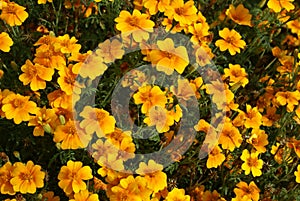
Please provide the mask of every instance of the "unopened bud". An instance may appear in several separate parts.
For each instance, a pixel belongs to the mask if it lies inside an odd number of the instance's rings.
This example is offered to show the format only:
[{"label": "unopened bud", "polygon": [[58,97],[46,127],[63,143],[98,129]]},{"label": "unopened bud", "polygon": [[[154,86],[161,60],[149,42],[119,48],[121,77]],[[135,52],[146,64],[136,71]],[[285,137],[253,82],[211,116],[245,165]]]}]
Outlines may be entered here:
[{"label": "unopened bud", "polygon": [[64,125],[66,122],[65,117],[63,115],[59,115],[59,120],[62,125]]},{"label": "unopened bud", "polygon": [[48,133],[52,133],[52,129],[50,125],[48,124],[47,124],[43,125],[43,127],[44,131]]}]

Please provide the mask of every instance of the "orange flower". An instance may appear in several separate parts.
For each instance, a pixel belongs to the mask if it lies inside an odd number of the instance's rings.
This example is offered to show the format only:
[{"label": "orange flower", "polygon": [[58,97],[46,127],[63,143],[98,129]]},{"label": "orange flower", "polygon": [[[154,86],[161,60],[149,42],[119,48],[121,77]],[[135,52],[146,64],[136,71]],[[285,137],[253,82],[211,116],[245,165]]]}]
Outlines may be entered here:
[{"label": "orange flower", "polygon": [[205,43],[206,41],[206,37],[210,36],[209,29],[210,27],[206,24],[208,23],[195,23],[191,25],[188,28],[189,33],[193,34],[193,35],[190,40],[191,40],[191,42],[195,44],[195,45]]},{"label": "orange flower", "polygon": [[74,74],[72,70],[73,66],[71,63],[68,67],[69,68],[65,67],[58,72],[60,76],[57,81],[57,82],[60,86],[61,90],[65,92],[68,95],[72,95],[73,93],[78,94],[80,94],[82,86],[77,82],[76,77],[77,79],[77,74]]},{"label": "orange flower", "polygon": [[9,94],[2,102],[3,106],[2,107],[2,111],[4,112],[7,119],[13,119],[15,124],[19,124],[23,121],[29,121],[31,117],[30,117],[29,113],[34,114],[37,112],[37,107],[35,102],[31,101],[29,101],[30,96],[23,96],[19,94]]},{"label": "orange flower", "polygon": [[31,90],[36,91],[40,89],[45,89],[46,87],[46,82],[44,81],[51,81],[54,73],[54,69],[50,68],[47,68],[41,65],[37,64],[33,64],[30,60],[26,60],[25,66],[24,64],[21,68],[21,69],[23,73],[19,77],[20,81],[22,81],[24,85],[28,85],[30,82],[30,86]]},{"label": "orange flower", "polygon": [[87,190],[83,190],[79,191],[80,192],[74,194],[74,199],[70,199],[69,201],[99,201],[98,194],[93,194],[91,193]]},{"label": "orange flower", "polygon": [[13,94],[14,94],[13,92],[7,89],[1,90],[0,88],[0,117],[5,118],[5,114],[3,110],[2,111],[3,101],[8,95]]},{"label": "orange flower", "polygon": [[19,191],[23,194],[27,193],[31,193],[32,194],[36,192],[36,188],[42,188],[44,185],[45,172],[41,171],[41,166],[37,165],[33,165],[35,164],[31,161],[28,161],[26,165],[20,162],[16,162],[14,165],[14,169],[12,173],[13,177],[10,181],[10,182],[13,186],[14,191]]},{"label": "orange flower", "polygon": [[233,198],[232,201],[252,201],[258,201],[259,199],[259,194],[260,190],[259,189],[253,181],[251,181],[249,185],[246,183],[242,181],[235,186],[239,187],[234,189],[234,193],[236,194],[236,198]]},{"label": "orange flower", "polygon": [[5,51],[3,52],[8,52],[10,51],[10,47],[13,45],[13,41],[10,37],[6,32],[2,32],[0,35],[0,50]]},{"label": "orange flower", "polygon": [[297,34],[299,38],[300,34],[300,20],[298,19],[295,20],[292,20],[288,22],[287,23],[288,28],[291,29],[291,32]]},{"label": "orange flower", "polygon": [[167,75],[171,75],[173,73],[174,69],[180,74],[182,74],[185,69],[185,67],[189,64],[189,60],[186,48],[183,46],[174,47],[174,41],[170,38],[168,38],[162,41],[161,40],[157,41],[157,43],[158,49],[155,49],[150,52],[150,59],[152,63],[156,65],[158,71],[162,71],[166,73]]},{"label": "orange flower", "polygon": [[266,110],[266,115],[265,113],[262,117],[262,124],[263,126],[267,126],[269,127],[273,125],[278,119],[279,121],[280,115],[278,114],[276,114],[277,109],[275,108],[277,107],[268,107]]},{"label": "orange flower", "polygon": [[122,43],[120,42],[116,39],[115,39],[111,41],[109,40],[107,40],[102,43],[101,42],[98,46],[99,49],[96,50],[96,54],[101,57],[103,57],[103,61],[106,63],[110,63],[115,61],[117,59],[121,59],[123,56],[125,52],[122,48]]},{"label": "orange flower", "polygon": [[155,193],[159,191],[165,189],[163,188],[167,187],[167,176],[163,171],[162,173],[163,167],[163,166],[159,164],[158,164],[153,160],[149,160],[148,162],[148,166],[146,163],[142,162],[139,164],[139,168],[136,171],[137,174],[144,175],[144,177],[147,183],[147,187],[152,190]]},{"label": "orange flower", "polygon": [[292,112],[293,111],[295,106],[299,104],[300,96],[300,94],[298,90],[297,90],[293,92],[288,91],[284,92],[277,92],[275,96],[276,96],[276,100],[280,103],[279,104],[283,106],[287,104],[287,110],[288,112]]},{"label": "orange flower", "polygon": [[243,139],[238,129],[231,124],[233,123],[227,122],[226,122],[221,132],[219,140],[219,144],[221,144],[223,149],[228,149],[231,151],[233,151],[236,147],[239,148],[243,140]]},{"label": "orange flower", "polygon": [[145,123],[149,126],[156,126],[156,130],[160,133],[167,132],[170,128],[171,125],[173,125],[174,121],[173,117],[167,113],[167,111],[164,107],[158,106],[152,106],[149,111],[148,115],[144,120]]},{"label": "orange flower", "polygon": [[78,53],[81,47],[81,45],[80,44],[76,44],[77,40],[74,36],[71,39],[68,34],[63,35],[65,36],[61,36],[57,37],[56,42],[54,45],[54,49],[56,52],[60,52],[64,54],[69,54]]},{"label": "orange flower", "polygon": [[84,129],[79,126],[79,122],[70,120],[64,125],[59,125],[54,132],[54,136],[53,140],[57,143],[61,142],[61,148],[64,149],[72,149],[85,148],[88,144],[91,138],[91,135],[85,133]]},{"label": "orange flower", "polygon": [[1,167],[0,168],[0,190],[1,194],[5,194],[14,195],[16,193],[13,188],[12,183],[11,185],[10,181],[13,177],[12,173],[15,167],[9,162],[7,162]]},{"label": "orange flower", "polygon": [[291,3],[295,0],[269,0],[267,4],[268,7],[273,10],[277,13],[281,11],[282,9],[286,9],[289,13],[289,11],[294,9],[296,7]]},{"label": "orange flower", "polygon": [[169,192],[165,200],[166,201],[190,201],[190,197],[189,195],[185,195],[185,190],[183,189],[174,188],[173,190]]},{"label": "orange flower", "polygon": [[242,165],[242,169],[245,170],[245,174],[247,175],[251,172],[254,177],[259,176],[263,173],[262,172],[261,170],[263,165],[263,161],[260,159],[258,159],[258,152],[249,153],[249,152],[246,148],[245,151],[244,149],[240,158],[245,162]]},{"label": "orange flower", "polygon": [[87,166],[82,167],[82,162],[78,161],[68,161],[66,166],[62,166],[58,175],[58,179],[60,180],[58,183],[59,187],[63,189],[66,194],[71,194],[72,192],[77,193],[81,190],[85,190],[86,188],[86,183],[82,180],[88,180],[93,178],[92,171],[92,169],[88,166]]},{"label": "orange flower", "polygon": [[244,124],[246,128],[259,128],[262,123],[262,116],[258,110],[258,108],[257,107],[253,107],[253,108],[249,105],[247,103],[246,108],[247,113],[245,115],[245,120]]},{"label": "orange flower", "polygon": [[154,106],[158,106],[165,107],[166,102],[167,104],[167,99],[164,92],[157,86],[152,87],[152,86],[147,85],[139,88],[139,90],[135,95],[134,93],[133,97],[135,104],[143,104],[141,108],[141,112],[145,114],[147,114],[153,105]]},{"label": "orange flower", "polygon": [[60,197],[58,196],[54,196],[54,192],[50,191],[43,193],[42,198],[43,201],[45,200],[46,201],[60,201]]},{"label": "orange flower", "polygon": [[247,73],[246,73],[244,68],[242,68],[239,64],[233,65],[234,64],[229,64],[229,69],[227,68],[224,69],[224,78],[230,77],[230,81],[229,85],[232,86],[237,84],[242,86],[245,87],[245,85],[250,81],[247,78]]},{"label": "orange flower", "polygon": [[14,2],[7,2],[2,8],[2,12],[0,16],[1,19],[5,21],[8,25],[13,26],[18,26],[22,24],[28,17],[28,13],[25,10],[26,8],[17,4]]},{"label": "orange flower", "polygon": [[243,6],[243,4],[239,4],[236,8],[232,5],[226,10],[226,15],[232,20],[236,23],[240,25],[246,25],[251,27],[251,21],[252,15],[250,14],[248,9]]},{"label": "orange flower", "polygon": [[153,32],[153,28],[155,24],[154,22],[150,20],[147,14],[143,14],[138,10],[134,9],[132,15],[127,11],[123,10],[120,12],[119,17],[116,18],[115,21],[117,24],[116,26],[117,30],[121,31],[122,35],[127,36],[131,34],[132,34],[133,39],[137,42],[141,42],[143,40],[148,40],[149,36],[149,32]]},{"label": "orange flower", "polygon": [[225,159],[225,157],[223,153],[222,155],[222,151],[220,147],[219,146],[215,146],[211,151],[208,156],[207,162],[206,164],[207,168],[214,168],[212,167],[216,168],[222,164]]},{"label": "orange flower", "polygon": [[297,166],[297,171],[294,172],[294,174],[296,177],[296,182],[299,183],[300,183],[300,165]]},{"label": "orange flower", "polygon": [[84,118],[81,122],[80,125],[89,134],[93,134],[95,131],[99,138],[104,136],[106,134],[114,132],[116,122],[113,116],[109,115],[109,113],[103,109],[95,108],[93,108],[89,106],[85,106],[83,110],[80,114],[80,116]]},{"label": "orange flower", "polygon": [[220,48],[221,51],[225,51],[228,50],[231,55],[235,55],[236,53],[240,53],[240,49],[244,49],[246,45],[245,41],[243,41],[241,35],[233,29],[231,30],[227,29],[229,28],[224,28],[223,30],[219,31],[219,35],[224,39],[220,39],[216,41],[215,45]]},{"label": "orange flower", "polygon": [[35,126],[33,133],[34,136],[44,136],[44,132],[53,133],[55,126],[55,121],[57,121],[57,116],[54,109],[46,109],[45,107],[43,108],[39,108],[35,116],[36,117],[31,118],[28,123],[28,126]]},{"label": "orange flower", "polygon": [[72,105],[72,95],[68,95],[63,91],[60,89],[58,89],[48,94],[47,97],[49,101],[50,106],[54,108],[57,108],[70,109]]},{"label": "orange flower", "polygon": [[189,25],[196,21],[198,18],[197,13],[197,9],[194,4],[194,1],[190,0],[185,3],[184,2],[183,0],[173,0],[169,8],[165,11],[165,15],[170,19],[173,19],[180,23],[181,26],[185,25]]},{"label": "orange flower", "polygon": [[248,140],[247,138],[247,142],[252,145],[255,149],[257,153],[262,153],[266,152],[266,150],[265,146],[268,145],[268,136],[265,132],[264,130],[257,129],[253,129],[252,132],[252,134]]},{"label": "orange flower", "polygon": [[163,12],[167,9],[169,8],[170,0],[146,0],[142,1],[144,2],[144,7],[147,8],[150,14],[151,15],[155,15],[158,11]]}]

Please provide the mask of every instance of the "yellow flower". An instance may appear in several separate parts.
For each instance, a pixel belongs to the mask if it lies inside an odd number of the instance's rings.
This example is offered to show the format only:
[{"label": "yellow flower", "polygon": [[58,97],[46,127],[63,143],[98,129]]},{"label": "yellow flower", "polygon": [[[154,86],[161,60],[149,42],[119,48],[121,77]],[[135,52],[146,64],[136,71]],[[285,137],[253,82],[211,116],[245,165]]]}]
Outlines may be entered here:
[{"label": "yellow flower", "polygon": [[271,152],[271,154],[275,155],[274,157],[275,161],[279,164],[282,164],[283,160],[288,163],[291,163],[293,161],[291,157],[290,156],[291,149],[286,146],[282,147],[281,148],[280,143],[277,142],[276,145],[272,145]]},{"label": "yellow flower", "polygon": [[250,14],[248,9],[243,6],[243,4],[239,4],[236,8],[231,4],[227,10],[226,11],[226,15],[232,20],[236,23],[240,25],[246,25],[251,27],[251,21],[252,15]]},{"label": "yellow flower", "polygon": [[157,41],[157,43],[158,49],[155,49],[150,52],[150,59],[152,63],[152,64],[156,65],[157,70],[165,72],[167,75],[171,75],[173,73],[174,69],[180,74],[182,74],[186,67],[189,63],[189,59],[186,48],[183,46],[174,47],[174,41],[170,38],[168,38],[162,41],[161,40]]},{"label": "yellow flower", "polygon": [[68,34],[63,35],[65,36],[61,36],[57,37],[56,42],[54,45],[54,49],[56,52],[60,52],[64,54],[69,54],[78,53],[81,47],[81,45],[80,44],[76,44],[77,40],[74,36],[71,39]]},{"label": "yellow flower", "polygon": [[5,194],[14,195],[16,193],[13,188],[13,186],[10,182],[10,181],[13,177],[12,173],[15,167],[9,162],[7,162],[1,167],[0,168],[0,190],[1,194]]},{"label": "yellow flower", "polygon": [[37,91],[40,89],[45,89],[46,87],[46,81],[51,81],[54,73],[54,69],[52,68],[48,68],[44,66],[37,64],[33,64],[30,60],[26,60],[26,62],[21,68],[21,69],[23,73],[19,76],[20,81],[22,81],[24,86],[25,85],[31,84],[30,85],[31,90],[36,91]]},{"label": "yellow flower", "polygon": [[32,194],[36,192],[36,188],[42,188],[44,185],[45,172],[41,171],[41,166],[37,165],[33,165],[35,164],[31,161],[28,161],[26,165],[20,162],[16,162],[14,165],[14,169],[12,173],[13,178],[9,181],[13,186],[14,191],[19,192],[23,193],[21,194],[30,193]]},{"label": "yellow flower", "polygon": [[249,153],[249,152],[246,148],[245,151],[244,149],[240,158],[245,162],[242,165],[242,169],[245,170],[245,174],[247,175],[251,172],[254,177],[259,176],[263,173],[262,172],[261,170],[263,165],[263,161],[260,159],[258,159],[258,152]]},{"label": "yellow flower", "polygon": [[88,180],[93,178],[92,171],[92,169],[88,166],[81,167],[83,166],[82,162],[78,161],[68,161],[66,166],[62,166],[59,173],[58,178],[60,180],[58,183],[59,187],[63,189],[66,194],[71,194],[72,192],[77,193],[81,190],[85,190],[86,188],[86,183],[82,180]]},{"label": "yellow flower", "polygon": [[70,199],[69,201],[99,201],[98,194],[93,194],[91,193],[87,190],[83,190],[79,191],[80,192],[74,194],[74,199]]},{"label": "yellow flower", "polygon": [[7,89],[1,90],[0,88],[0,117],[5,118],[5,114],[3,110],[2,111],[3,101],[8,95],[13,94],[14,94],[13,92]]},{"label": "yellow flower", "polygon": [[243,139],[238,129],[229,122],[226,122],[221,132],[219,140],[219,144],[221,144],[223,149],[228,149],[231,151],[233,151],[236,147],[239,148],[243,140]]},{"label": "yellow flower", "polygon": [[3,52],[8,52],[10,51],[10,47],[13,45],[13,41],[10,37],[6,32],[2,32],[0,35],[0,50],[5,51]]},{"label": "yellow flower", "polygon": [[298,19],[295,20],[292,20],[288,22],[287,23],[288,28],[291,29],[291,32],[297,34],[299,38],[300,34],[300,20]]},{"label": "yellow flower", "polygon": [[241,35],[233,29],[231,30],[227,29],[229,28],[224,28],[223,30],[219,31],[219,35],[224,39],[220,39],[216,41],[215,45],[220,48],[221,51],[225,51],[228,50],[231,55],[235,55],[236,53],[240,53],[240,49],[244,49],[246,45],[245,41],[243,41]]},{"label": "yellow flower", "polygon": [[266,131],[258,129],[254,129],[253,128],[252,133],[249,139],[247,139],[247,142],[252,145],[255,149],[257,153],[262,153],[266,152],[266,150],[265,146],[268,145],[268,135],[264,132]]},{"label": "yellow flower", "polygon": [[245,114],[245,120],[244,124],[246,128],[259,128],[262,123],[262,116],[258,110],[258,108],[257,107],[253,107],[253,108],[249,105],[247,103],[246,107],[246,111],[247,111]]},{"label": "yellow flower", "polygon": [[232,86],[238,84],[243,86],[244,88],[247,83],[248,85],[249,80],[247,78],[247,73],[246,73],[244,68],[242,68],[239,64],[233,65],[234,64],[229,64],[229,69],[227,68],[224,69],[224,76],[225,78],[229,77],[230,79],[229,85]]},{"label": "yellow flower", "polygon": [[145,86],[140,87],[137,93],[133,95],[133,97],[135,104],[143,104],[141,108],[141,112],[145,114],[147,114],[151,108],[151,107],[156,106],[157,106],[165,107],[166,102],[167,104],[167,99],[164,92],[157,86],[151,87],[153,86],[147,85]]},{"label": "yellow flower", "polygon": [[193,35],[190,40],[191,40],[191,42],[195,44],[195,45],[203,43],[205,43],[206,39],[206,37],[210,36],[209,29],[210,28],[207,23],[195,23],[191,25],[188,28],[189,33],[193,34]]},{"label": "yellow flower", "polygon": [[158,11],[163,12],[167,9],[169,8],[170,0],[146,0],[142,1],[144,2],[144,7],[147,8],[150,14],[151,15],[155,15]]},{"label": "yellow flower", "polygon": [[185,190],[183,189],[174,188],[173,190],[169,192],[165,200],[166,201],[190,201],[190,197],[189,195],[185,195]]},{"label": "yellow flower", "polygon": [[23,96],[19,94],[10,94],[2,101],[3,107],[2,105],[2,110],[5,114],[6,119],[13,119],[15,124],[19,124],[23,121],[29,121],[31,117],[30,117],[29,113],[34,114],[37,112],[37,107],[35,102],[31,101],[29,101],[30,96]]},{"label": "yellow flower", "polygon": [[28,13],[25,10],[26,8],[17,4],[14,2],[7,2],[2,8],[2,12],[0,16],[1,19],[5,21],[8,25],[13,26],[18,26],[22,24],[28,17]]},{"label": "yellow flower", "polygon": [[111,189],[112,194],[110,195],[109,196],[110,200],[115,201],[123,200],[126,201],[132,201],[149,200],[150,196],[152,192],[151,190],[147,188],[147,186],[145,178],[138,176],[135,178],[131,175],[128,176],[128,177],[121,179],[118,185],[117,186],[113,186]]},{"label": "yellow flower", "polygon": [[235,186],[239,187],[234,189],[234,193],[236,194],[236,198],[233,198],[232,201],[258,201],[259,199],[259,194],[260,190],[252,180],[249,184],[249,185],[246,183],[242,181]]},{"label": "yellow flower", "polygon": [[149,111],[148,114],[148,115],[144,120],[145,123],[149,126],[155,126],[157,131],[160,133],[167,132],[169,129],[172,124],[173,126],[174,120],[172,116],[168,114],[167,110],[163,107],[159,106],[152,106]]},{"label": "yellow flower", "polygon": [[281,11],[282,9],[286,9],[289,13],[289,11],[294,9],[296,7],[291,3],[295,0],[269,0],[267,4],[268,7],[273,10],[277,13]]},{"label": "yellow flower", "polygon": [[109,115],[109,113],[103,109],[95,108],[90,107],[92,106],[85,106],[83,110],[80,114],[80,116],[84,119],[80,122],[80,126],[85,129],[85,131],[89,134],[93,134],[95,131],[99,138],[104,136],[106,134],[114,132],[116,122],[113,116]]},{"label": "yellow flower", "polygon": [[296,182],[299,183],[300,183],[300,165],[297,166],[297,171],[294,172],[294,174],[296,177]]},{"label": "yellow flower", "polygon": [[163,188],[167,187],[167,176],[163,171],[162,173],[163,167],[163,166],[159,164],[158,164],[153,160],[149,160],[148,162],[148,166],[146,163],[142,162],[139,164],[139,168],[136,171],[137,174],[144,175],[144,177],[147,182],[147,187],[152,190],[155,193],[159,191],[165,189]]},{"label": "yellow flower", "polygon": [[96,54],[101,57],[103,57],[103,60],[105,63],[109,63],[113,62],[117,59],[121,59],[123,56],[125,52],[122,48],[122,43],[120,42],[116,39],[115,39],[111,41],[109,40],[105,40],[102,44],[101,42],[98,46],[99,49],[96,50]]},{"label": "yellow flower", "polygon": [[154,22],[150,20],[147,14],[143,14],[138,10],[134,9],[132,15],[127,11],[124,10],[120,12],[119,17],[116,18],[115,21],[117,24],[116,26],[117,30],[121,31],[122,35],[127,36],[131,34],[132,34],[133,39],[137,42],[141,42],[143,40],[148,40],[149,36],[149,32],[153,32],[153,28],[155,24]]},{"label": "yellow flower", "polygon": [[85,133],[84,129],[79,126],[79,122],[75,121],[69,120],[66,124],[57,126],[54,132],[54,136],[53,140],[57,143],[61,142],[61,148],[64,149],[72,149],[85,148],[88,144],[91,138],[91,135]]},{"label": "yellow flower", "polygon": [[193,24],[191,23],[195,22],[198,18],[197,13],[197,9],[194,4],[194,1],[190,0],[185,3],[183,0],[173,0],[169,8],[165,11],[165,15],[170,19],[174,19],[175,21],[179,22],[181,26]]},{"label": "yellow flower", "polygon": [[46,4],[47,2],[52,3],[52,0],[38,0],[38,4]]},{"label": "yellow flower", "polygon": [[57,78],[57,83],[58,83],[62,91],[63,91],[68,95],[72,95],[73,93],[78,94],[80,94],[82,86],[77,82],[76,77],[77,79],[77,74],[74,74],[72,70],[73,66],[71,63],[68,67],[65,67],[58,72],[59,76],[58,80]]},{"label": "yellow flower", "polygon": [[206,164],[207,168],[216,168],[222,164],[225,159],[225,157],[223,153],[222,155],[222,151],[220,147],[219,146],[215,146],[211,151],[208,156],[207,162]]},{"label": "yellow flower", "polygon": [[295,106],[299,104],[300,96],[300,94],[298,90],[297,90],[293,92],[288,91],[284,92],[277,92],[275,96],[276,96],[276,99],[280,105],[285,106],[283,105],[287,105],[287,110],[288,112],[292,112],[293,111]]},{"label": "yellow flower", "polygon": [[54,109],[46,109],[44,106],[43,108],[39,108],[36,114],[35,113],[35,117],[31,118],[28,123],[28,126],[35,126],[33,133],[34,136],[44,136],[44,131],[48,132],[49,133],[53,133],[54,129],[56,126],[55,124],[57,120],[57,116]]}]

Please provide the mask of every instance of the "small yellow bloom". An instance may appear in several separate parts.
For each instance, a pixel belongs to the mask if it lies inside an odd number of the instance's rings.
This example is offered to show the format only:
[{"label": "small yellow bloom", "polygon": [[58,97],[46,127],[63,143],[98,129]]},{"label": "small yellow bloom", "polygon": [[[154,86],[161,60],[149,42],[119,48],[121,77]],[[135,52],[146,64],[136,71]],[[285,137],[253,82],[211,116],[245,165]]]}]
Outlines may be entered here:
[{"label": "small yellow bloom", "polygon": [[296,177],[296,182],[299,183],[300,183],[300,165],[297,166],[297,171],[294,172],[294,174]]},{"label": "small yellow bloom", "polygon": [[252,15],[250,14],[248,9],[243,6],[243,4],[239,4],[236,8],[232,5],[230,5],[228,9],[226,11],[226,15],[232,20],[236,23],[240,25],[246,25],[251,27],[251,21]]},{"label": "small yellow bloom", "polygon": [[23,194],[27,193],[31,193],[32,194],[36,192],[36,188],[42,188],[44,185],[45,172],[41,171],[41,166],[37,165],[34,165],[33,161],[28,161],[26,165],[20,162],[16,162],[14,165],[14,169],[12,173],[13,178],[10,181],[13,186],[13,188],[16,192],[20,192]]},{"label": "small yellow bloom", "polygon": [[0,16],[0,19],[4,20],[8,25],[13,26],[18,26],[22,24],[28,17],[29,16],[27,12],[25,10],[26,8],[17,4],[18,3],[12,2],[7,2],[2,8],[2,12]]},{"label": "small yellow bloom", "polygon": [[296,7],[291,3],[295,0],[269,0],[267,4],[268,7],[273,10],[277,13],[281,11],[282,9],[286,9],[289,13],[289,11],[294,9]]},{"label": "small yellow bloom", "polygon": [[222,164],[225,159],[225,157],[223,153],[222,152],[221,148],[219,146],[215,146],[209,154],[208,157],[207,162],[206,164],[207,168],[216,168]]},{"label": "small yellow bloom", "polygon": [[83,190],[79,191],[80,192],[74,194],[74,199],[70,199],[69,201],[99,201],[98,194],[93,194],[91,193],[87,190]]},{"label": "small yellow bloom", "polygon": [[263,161],[260,159],[258,159],[258,152],[249,153],[249,152],[246,148],[245,151],[244,149],[240,158],[245,162],[242,165],[242,169],[245,170],[245,174],[247,175],[251,172],[254,177],[262,175],[262,171],[261,170],[263,166]]},{"label": "small yellow bloom", "polygon": [[246,45],[245,41],[240,38],[242,38],[240,34],[234,30],[235,29],[230,30],[227,28],[222,29],[224,30],[219,31],[219,35],[224,39],[220,39],[216,41],[215,45],[220,48],[221,51],[225,51],[228,50],[231,55],[235,55],[236,53],[240,53],[241,50],[239,49],[244,49]]},{"label": "small yellow bloom", "polygon": [[249,184],[249,185],[246,183],[242,181],[235,185],[238,187],[234,189],[234,193],[236,194],[236,198],[233,198],[232,201],[258,201],[259,199],[259,194],[260,190],[252,180]]},{"label": "small yellow bloom", "polygon": [[229,122],[226,122],[221,132],[219,140],[219,144],[221,144],[223,149],[228,149],[232,152],[235,148],[239,148],[243,140],[243,139],[238,129]]},{"label": "small yellow bloom", "polygon": [[13,45],[13,41],[10,37],[6,32],[2,32],[0,35],[0,50],[5,51],[3,52],[8,52],[10,51],[10,47]]},{"label": "small yellow bloom", "polygon": [[275,96],[276,96],[276,100],[278,101],[280,105],[285,106],[283,105],[287,105],[287,111],[290,112],[291,112],[295,109],[293,108],[299,104],[300,97],[300,93],[297,89],[296,91],[290,92],[291,91],[281,92],[277,92]]},{"label": "small yellow bloom", "polygon": [[123,56],[125,52],[122,48],[122,43],[115,39],[111,41],[109,39],[99,44],[98,47],[99,49],[96,50],[96,54],[101,57],[103,57],[103,60],[105,63],[109,63],[113,62],[117,59],[121,59]]},{"label": "small yellow bloom", "polygon": [[255,149],[257,153],[262,153],[266,152],[266,150],[265,146],[268,145],[268,135],[264,132],[266,131],[258,129],[254,129],[253,128],[252,133],[249,139],[247,139],[247,142],[252,145]]},{"label": "small yellow bloom", "polygon": [[247,77],[247,74],[244,68],[242,68],[239,64],[233,65],[234,64],[229,64],[229,68],[225,68],[224,71],[224,76],[225,78],[229,77],[230,81],[229,84],[230,86],[237,85],[237,84],[242,86],[245,87],[246,83],[247,85],[249,81]]},{"label": "small yellow bloom", "polygon": [[7,162],[1,167],[0,168],[0,190],[1,194],[5,194],[14,195],[16,193],[14,189],[12,183],[11,185],[10,181],[13,177],[12,173],[15,167],[9,162]]},{"label": "small yellow bloom", "polygon": [[166,201],[172,201],[176,200],[177,201],[190,201],[190,197],[189,195],[185,195],[185,190],[183,189],[174,188],[173,190],[169,192],[165,200]]},{"label": "small yellow bloom", "polygon": [[246,128],[259,128],[262,123],[262,116],[258,110],[258,108],[257,107],[253,107],[253,108],[249,105],[247,103],[246,107],[246,111],[247,111],[245,114],[245,120],[244,124]]}]

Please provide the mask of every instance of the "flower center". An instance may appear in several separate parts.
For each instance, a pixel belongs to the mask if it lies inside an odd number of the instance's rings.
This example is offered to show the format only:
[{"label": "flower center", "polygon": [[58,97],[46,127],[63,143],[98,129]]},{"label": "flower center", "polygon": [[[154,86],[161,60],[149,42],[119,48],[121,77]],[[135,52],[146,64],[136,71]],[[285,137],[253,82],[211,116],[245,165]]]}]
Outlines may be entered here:
[{"label": "flower center", "polygon": [[14,107],[17,108],[22,108],[24,105],[24,101],[17,99],[16,98],[13,102]]},{"label": "flower center", "polygon": [[21,173],[19,177],[20,177],[21,180],[28,180],[29,181],[33,179],[31,175],[32,174],[26,173]]},{"label": "flower center", "polygon": [[248,166],[251,167],[255,167],[259,164],[258,163],[257,159],[249,158],[247,161]]}]

